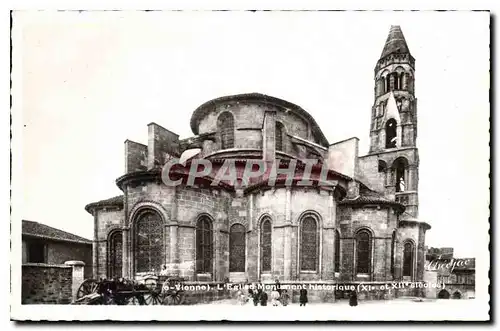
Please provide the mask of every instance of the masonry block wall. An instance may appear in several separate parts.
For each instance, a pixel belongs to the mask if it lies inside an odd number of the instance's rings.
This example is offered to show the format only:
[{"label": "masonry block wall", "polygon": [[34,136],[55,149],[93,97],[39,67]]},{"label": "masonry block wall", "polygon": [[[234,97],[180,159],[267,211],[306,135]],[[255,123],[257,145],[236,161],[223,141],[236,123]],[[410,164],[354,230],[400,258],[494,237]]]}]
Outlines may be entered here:
[{"label": "masonry block wall", "polygon": [[172,157],[176,157],[180,156],[180,151],[179,136],[172,132],[155,123],[150,123],[148,126],[148,170],[157,167],[161,167]]},{"label": "masonry block wall", "polygon": [[55,265],[62,264],[67,261],[74,260],[81,261],[85,263],[84,270],[84,278],[92,278],[92,246],[89,244],[84,244],[61,242],[54,242],[47,243],[47,264]]},{"label": "masonry block wall", "polygon": [[[95,271],[94,277],[98,278],[106,278],[108,271],[108,242],[109,236],[112,232],[117,230],[121,231],[124,224],[124,214],[122,209],[118,208],[109,207],[96,210],[95,212],[94,237],[94,247],[95,251],[93,253],[96,257],[96,263],[93,267]],[[86,263],[85,270],[89,269]],[[85,277],[90,278],[86,272]],[[90,263],[91,266],[94,263]]]},{"label": "masonry block wall", "polygon": [[[409,259],[403,257],[405,243],[412,242],[412,280],[422,281],[423,277],[426,223],[418,221],[418,196],[417,101],[415,95],[415,63],[399,26],[392,26],[380,59],[376,63],[374,75],[374,100],[371,117],[369,154],[359,158],[357,137],[330,144],[311,115],[299,106],[277,98],[256,93],[227,96],[207,101],[193,112],[190,124],[194,136],[179,140],[178,135],[154,123],[148,125],[148,146],[129,141],[125,143],[126,175],[118,178],[117,183],[124,195],[123,203],[113,210],[99,205],[90,211],[95,216],[94,267],[95,275],[106,275],[109,255],[109,234],[118,230],[124,232],[121,258],[123,275],[132,279],[136,274],[137,223],[143,211],[152,211],[155,215],[153,232],[145,234],[154,244],[150,250],[141,254],[154,253],[155,267],[161,261],[169,273],[181,275],[191,281],[272,281],[277,278],[283,281],[382,282],[402,279]],[[328,166],[337,183],[335,191],[310,187],[255,187],[246,191],[237,184],[230,188],[222,185],[211,189],[200,187],[168,187],[162,184],[158,171],[171,157],[178,157],[186,148],[202,148],[198,156],[212,161],[258,159],[264,160],[313,158]],[[270,245],[266,245],[266,271],[261,267],[261,224],[264,219],[271,220]],[[208,266],[198,267],[197,250],[206,257]],[[199,220],[206,217],[210,221],[209,230],[197,225]],[[391,293],[380,291],[371,295],[376,298],[387,298]],[[361,239],[357,235],[360,230],[369,232],[369,240]],[[335,270],[336,255],[340,256],[340,270]],[[308,222],[308,230],[302,231],[303,221],[314,219]],[[400,290],[396,295],[408,294],[412,291]],[[234,239],[230,229],[239,229]],[[231,247],[231,237],[240,244]],[[238,266],[230,271],[231,262]],[[244,258],[244,273],[241,265]]]},{"label": "masonry block wall", "polygon": [[24,264],[22,267],[22,304],[67,304],[71,303],[72,297],[72,266],[29,264]]},{"label": "masonry block wall", "polygon": [[417,223],[406,223],[401,224],[397,230],[396,255],[397,266],[396,273],[396,279],[400,280],[404,279],[402,272],[403,264],[404,244],[407,242],[411,242],[415,248],[415,253],[413,259],[413,279],[410,280],[423,280],[424,277],[425,249],[422,244],[425,240],[425,230]]},{"label": "masonry block wall", "polygon": [[[418,154],[415,148],[401,148],[389,151],[379,151],[363,157],[358,157],[358,139],[354,137],[330,146],[310,115],[296,106],[268,97],[254,95],[232,97],[203,105],[195,111],[190,124],[196,136],[179,141],[177,135],[154,123],[149,124],[148,146],[126,141],[126,175],[119,178],[117,183],[124,193],[123,199],[113,206],[97,204],[91,211],[95,218],[94,253],[94,274],[98,277],[109,277],[109,266],[115,264],[125,278],[133,278],[143,272],[157,272],[160,267],[170,275],[178,275],[189,281],[220,282],[227,280],[235,282],[272,282],[276,279],[286,282],[388,282],[394,279],[402,279],[404,244],[410,240],[414,247],[412,280],[423,280],[425,231],[427,227],[416,221],[402,218],[403,204],[410,208],[417,208]],[[230,188],[225,185],[211,187],[186,185],[171,187],[162,183],[158,169],[171,157],[192,146],[203,147],[201,156],[210,159],[247,159],[304,158],[313,154],[314,143],[324,147],[315,156],[335,171],[336,188],[264,186],[243,189],[237,184]],[[396,193],[396,162],[400,157],[406,160],[404,174],[407,179],[407,191]],[[263,262],[262,222],[267,219],[271,222],[269,247]],[[119,254],[112,254],[111,234],[122,233]],[[368,248],[358,251],[360,230],[369,232]],[[358,266],[368,251],[366,271],[358,271]],[[219,119],[222,114],[231,119],[221,128]],[[144,214],[152,215],[152,220],[141,221]],[[339,270],[335,270],[337,254],[340,258]],[[373,296],[387,297],[387,293],[379,292]],[[279,125],[283,126],[281,135],[276,135]],[[221,151],[223,138],[228,147]],[[277,139],[283,139],[277,151]],[[242,171],[242,162],[238,162],[238,171]]]},{"label": "masonry block wall", "polygon": [[125,144],[125,173],[129,173],[137,171],[142,171],[147,170],[148,146],[135,142],[126,139]]},{"label": "masonry block wall", "polygon": [[[305,157],[303,147],[292,144],[286,135],[292,135],[307,139],[315,143],[319,143],[319,138],[311,133],[311,124],[303,118],[291,112],[285,107],[267,102],[258,101],[244,101],[242,100],[234,101],[229,100],[216,105],[212,111],[201,114],[195,123],[196,131],[200,134],[205,134],[213,132],[220,132],[221,128],[217,127],[219,117],[223,112],[228,112],[233,116],[234,122],[234,148],[243,149],[254,149],[263,150],[265,132],[264,123],[265,114],[270,112],[275,113],[275,117],[273,121],[282,123],[285,129],[282,152],[297,156]],[[211,145],[211,152],[217,151],[221,149],[220,136],[218,134],[215,146]],[[274,134],[274,122],[272,126],[268,128],[268,134]],[[203,155],[211,155],[207,151],[203,151]]]},{"label": "masonry block wall", "polygon": [[386,170],[382,171],[379,170],[379,160],[378,156],[374,155],[368,155],[358,158],[359,172],[358,177],[365,183],[373,190],[380,192],[385,192],[386,182],[387,175],[386,174]]},{"label": "masonry block wall", "polygon": [[355,237],[358,230],[367,229],[371,232],[372,240],[372,257],[370,277],[369,281],[383,281],[392,279],[390,272],[391,244],[392,232],[396,227],[397,218],[391,209],[385,208],[363,207],[361,208],[349,208],[341,209],[340,226],[342,252],[341,261],[341,276],[343,280],[364,280],[356,275],[356,257],[355,259],[356,243]]}]

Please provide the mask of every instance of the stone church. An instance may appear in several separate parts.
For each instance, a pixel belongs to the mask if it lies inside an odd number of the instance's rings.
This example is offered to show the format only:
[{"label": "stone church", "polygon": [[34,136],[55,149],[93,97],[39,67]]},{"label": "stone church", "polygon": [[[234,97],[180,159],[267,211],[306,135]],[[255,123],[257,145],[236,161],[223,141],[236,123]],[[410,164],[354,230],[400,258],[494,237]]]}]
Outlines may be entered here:
[{"label": "stone church", "polygon": [[[89,204],[84,208],[94,217],[93,277],[120,277],[133,278],[141,273],[164,272],[198,282],[274,282],[277,278],[283,283],[320,282],[332,284],[381,283],[399,280],[422,282],[425,262],[425,235],[430,226],[418,219],[418,203],[419,159],[417,145],[417,100],[415,96],[415,62],[399,26],[392,26],[374,71],[374,102],[371,110],[370,147],[368,155],[358,156],[358,137],[329,143],[313,116],[298,105],[278,98],[256,93],[226,96],[208,101],[193,111],[190,124],[194,135],[185,139],[155,123],[149,124],[147,144],[125,140],[125,173],[115,181],[124,195]],[[168,161],[194,149],[200,151],[192,158],[204,158],[216,165],[233,158],[240,169],[249,159],[276,160],[285,165],[295,159],[300,166],[305,159],[313,159],[328,168],[328,176],[336,185],[323,187],[314,176],[310,186],[287,185],[279,180],[272,186],[257,182],[245,187],[222,182],[216,186],[204,185],[204,181],[210,182],[210,175],[194,185],[166,186],[162,180],[162,167]]]}]

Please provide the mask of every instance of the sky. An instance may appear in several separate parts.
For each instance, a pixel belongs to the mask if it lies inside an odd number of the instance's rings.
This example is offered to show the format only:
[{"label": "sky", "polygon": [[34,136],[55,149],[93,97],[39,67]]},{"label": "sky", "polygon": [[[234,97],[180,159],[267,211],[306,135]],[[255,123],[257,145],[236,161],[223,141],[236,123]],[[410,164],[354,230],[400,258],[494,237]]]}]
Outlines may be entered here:
[{"label": "sky", "polygon": [[471,12],[93,12],[33,12],[14,12],[13,19],[13,91],[14,133],[23,139],[18,149],[13,149],[14,164],[22,169],[22,185],[12,190],[22,198],[21,218],[43,223],[89,238],[93,235],[93,217],[84,210],[86,204],[121,194],[114,180],[124,174],[124,141],[128,139],[147,144],[147,124],[154,121],[185,138],[193,135],[189,123],[192,112],[207,100],[226,95],[257,92],[284,99],[301,106],[315,118],[330,143],[355,136],[360,139],[360,156],[368,152],[371,107],[374,100],[374,67],[380,56],[391,25],[400,25],[416,64],[415,92],[418,100],[419,196],[419,218],[433,226],[427,233],[426,245],[437,247],[454,247],[457,256],[473,257],[483,253],[488,242],[489,192],[489,17],[487,13]]}]

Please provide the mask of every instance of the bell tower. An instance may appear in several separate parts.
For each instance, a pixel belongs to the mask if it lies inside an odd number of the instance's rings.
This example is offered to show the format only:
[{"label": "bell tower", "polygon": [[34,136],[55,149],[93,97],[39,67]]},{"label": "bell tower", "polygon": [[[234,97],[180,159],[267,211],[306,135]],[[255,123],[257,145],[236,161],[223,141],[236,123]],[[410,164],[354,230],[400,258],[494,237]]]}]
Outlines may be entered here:
[{"label": "bell tower", "polygon": [[390,195],[394,194],[396,200],[406,205],[407,215],[418,218],[418,151],[416,143],[417,135],[417,101],[415,97],[415,60],[411,54],[400,26],[391,26],[391,27],[380,58],[375,66],[374,75],[375,84],[374,93],[374,103],[372,109],[370,135],[370,147],[369,154],[379,156],[379,171],[387,174],[385,183],[386,193]]}]

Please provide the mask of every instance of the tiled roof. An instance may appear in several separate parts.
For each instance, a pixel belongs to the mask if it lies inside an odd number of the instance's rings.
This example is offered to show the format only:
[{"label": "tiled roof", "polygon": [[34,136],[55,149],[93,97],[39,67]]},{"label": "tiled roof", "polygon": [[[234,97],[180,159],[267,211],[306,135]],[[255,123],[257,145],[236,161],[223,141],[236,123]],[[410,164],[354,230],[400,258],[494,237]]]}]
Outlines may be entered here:
[{"label": "tiled roof", "polygon": [[382,58],[392,53],[410,53],[409,49],[401,29],[400,26],[394,25],[390,27],[390,31],[385,44],[381,57]]},{"label": "tiled roof", "polygon": [[111,198],[91,203],[85,206],[85,210],[89,213],[91,209],[98,207],[107,207],[114,206],[122,208],[123,206],[123,200],[124,196],[123,195],[119,195]]},{"label": "tiled roof", "polygon": [[392,201],[376,195],[363,195],[353,198],[348,198],[341,201],[338,205],[359,205],[370,204],[389,205],[398,209],[402,211],[406,208],[404,205],[395,201]]},{"label": "tiled roof", "polygon": [[90,240],[62,230],[51,227],[47,225],[32,221],[24,220],[22,222],[22,235],[25,236],[35,237],[43,239],[61,241],[90,244],[93,242]]}]

